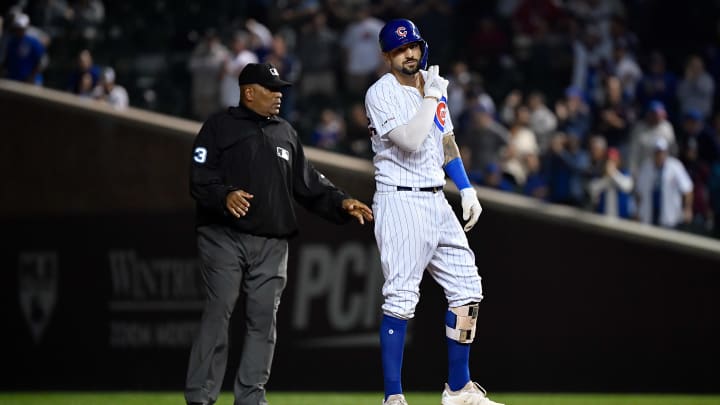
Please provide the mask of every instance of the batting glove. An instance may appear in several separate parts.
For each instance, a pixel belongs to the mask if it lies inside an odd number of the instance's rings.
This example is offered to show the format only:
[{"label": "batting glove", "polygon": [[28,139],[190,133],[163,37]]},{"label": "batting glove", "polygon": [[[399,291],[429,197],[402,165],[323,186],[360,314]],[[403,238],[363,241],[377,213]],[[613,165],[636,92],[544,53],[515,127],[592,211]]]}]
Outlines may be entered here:
[{"label": "batting glove", "polygon": [[431,65],[427,72],[427,75],[425,79],[424,92],[425,97],[433,97],[439,101],[446,92],[448,84],[448,81],[439,75],[439,65]]},{"label": "batting glove", "polygon": [[467,232],[472,229],[477,222],[482,210],[482,208],[478,199],[476,191],[473,187],[460,190],[461,198],[461,203],[463,211],[463,220],[468,221],[464,227],[464,231]]}]

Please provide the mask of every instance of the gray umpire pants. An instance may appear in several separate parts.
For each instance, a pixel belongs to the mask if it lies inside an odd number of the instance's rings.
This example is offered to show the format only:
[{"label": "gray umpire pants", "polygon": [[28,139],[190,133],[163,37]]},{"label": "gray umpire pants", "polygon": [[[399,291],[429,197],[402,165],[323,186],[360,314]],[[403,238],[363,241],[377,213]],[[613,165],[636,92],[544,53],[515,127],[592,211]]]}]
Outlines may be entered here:
[{"label": "gray umpire pants", "polygon": [[217,400],[225,373],[228,354],[228,332],[230,319],[241,289],[246,297],[244,308],[246,332],[239,366],[234,383],[235,405],[266,405],[265,386],[269,378],[276,339],[276,315],[282,292],[286,284],[287,274],[288,242],[284,239],[263,238],[242,233],[224,226],[210,225],[197,228],[197,240],[202,274],[207,295],[199,333],[195,339],[190,356],[186,380],[185,398],[188,403],[193,402],[211,404]]}]

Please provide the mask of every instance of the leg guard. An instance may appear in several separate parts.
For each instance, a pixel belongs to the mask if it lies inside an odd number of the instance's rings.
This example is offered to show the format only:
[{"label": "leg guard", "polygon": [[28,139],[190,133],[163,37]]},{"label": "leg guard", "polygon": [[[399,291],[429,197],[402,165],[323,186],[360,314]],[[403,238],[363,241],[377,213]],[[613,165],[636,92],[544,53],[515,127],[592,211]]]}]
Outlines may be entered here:
[{"label": "leg guard", "polygon": [[476,332],[476,323],[478,315],[479,303],[471,303],[459,307],[449,308],[446,317],[446,335],[447,337],[460,343],[472,343]]}]

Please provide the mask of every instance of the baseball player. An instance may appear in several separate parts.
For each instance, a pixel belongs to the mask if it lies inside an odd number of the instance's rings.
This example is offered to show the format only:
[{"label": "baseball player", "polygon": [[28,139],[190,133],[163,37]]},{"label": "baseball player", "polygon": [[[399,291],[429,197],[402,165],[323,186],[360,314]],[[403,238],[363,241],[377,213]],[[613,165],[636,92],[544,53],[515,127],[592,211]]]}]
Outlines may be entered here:
[{"label": "baseball player", "polygon": [[446,172],[460,190],[466,233],[475,225],[482,210],[474,189],[470,184],[454,140],[453,127],[447,107],[447,80],[440,76],[438,65],[427,69],[428,45],[413,22],[406,19],[388,21],[379,34],[381,49],[392,70],[380,78],[368,89],[365,100],[374,154],[376,189],[373,204],[376,222],[375,233],[380,252],[385,281],[383,287],[384,300],[380,336],[386,405],[408,405],[402,393],[401,372],[406,324],[413,316],[419,297],[419,285],[426,269],[443,288],[449,305],[445,325],[448,346],[449,372],[441,400],[443,405],[500,405],[487,398],[485,390],[470,379],[469,370],[469,350],[475,334],[479,303],[482,298],[481,280],[478,274],[474,255],[470,248],[462,227],[442,192]]}]

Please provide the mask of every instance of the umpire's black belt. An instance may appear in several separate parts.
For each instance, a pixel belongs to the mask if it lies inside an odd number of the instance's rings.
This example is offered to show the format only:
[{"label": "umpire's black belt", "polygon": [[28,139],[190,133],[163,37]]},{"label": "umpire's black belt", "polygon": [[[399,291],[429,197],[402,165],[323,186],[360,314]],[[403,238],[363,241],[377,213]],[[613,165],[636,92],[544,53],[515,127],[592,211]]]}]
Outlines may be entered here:
[{"label": "umpire's black belt", "polygon": [[442,190],[442,186],[428,187],[417,187],[401,186],[397,186],[397,191],[416,191],[431,192],[436,193]]}]

